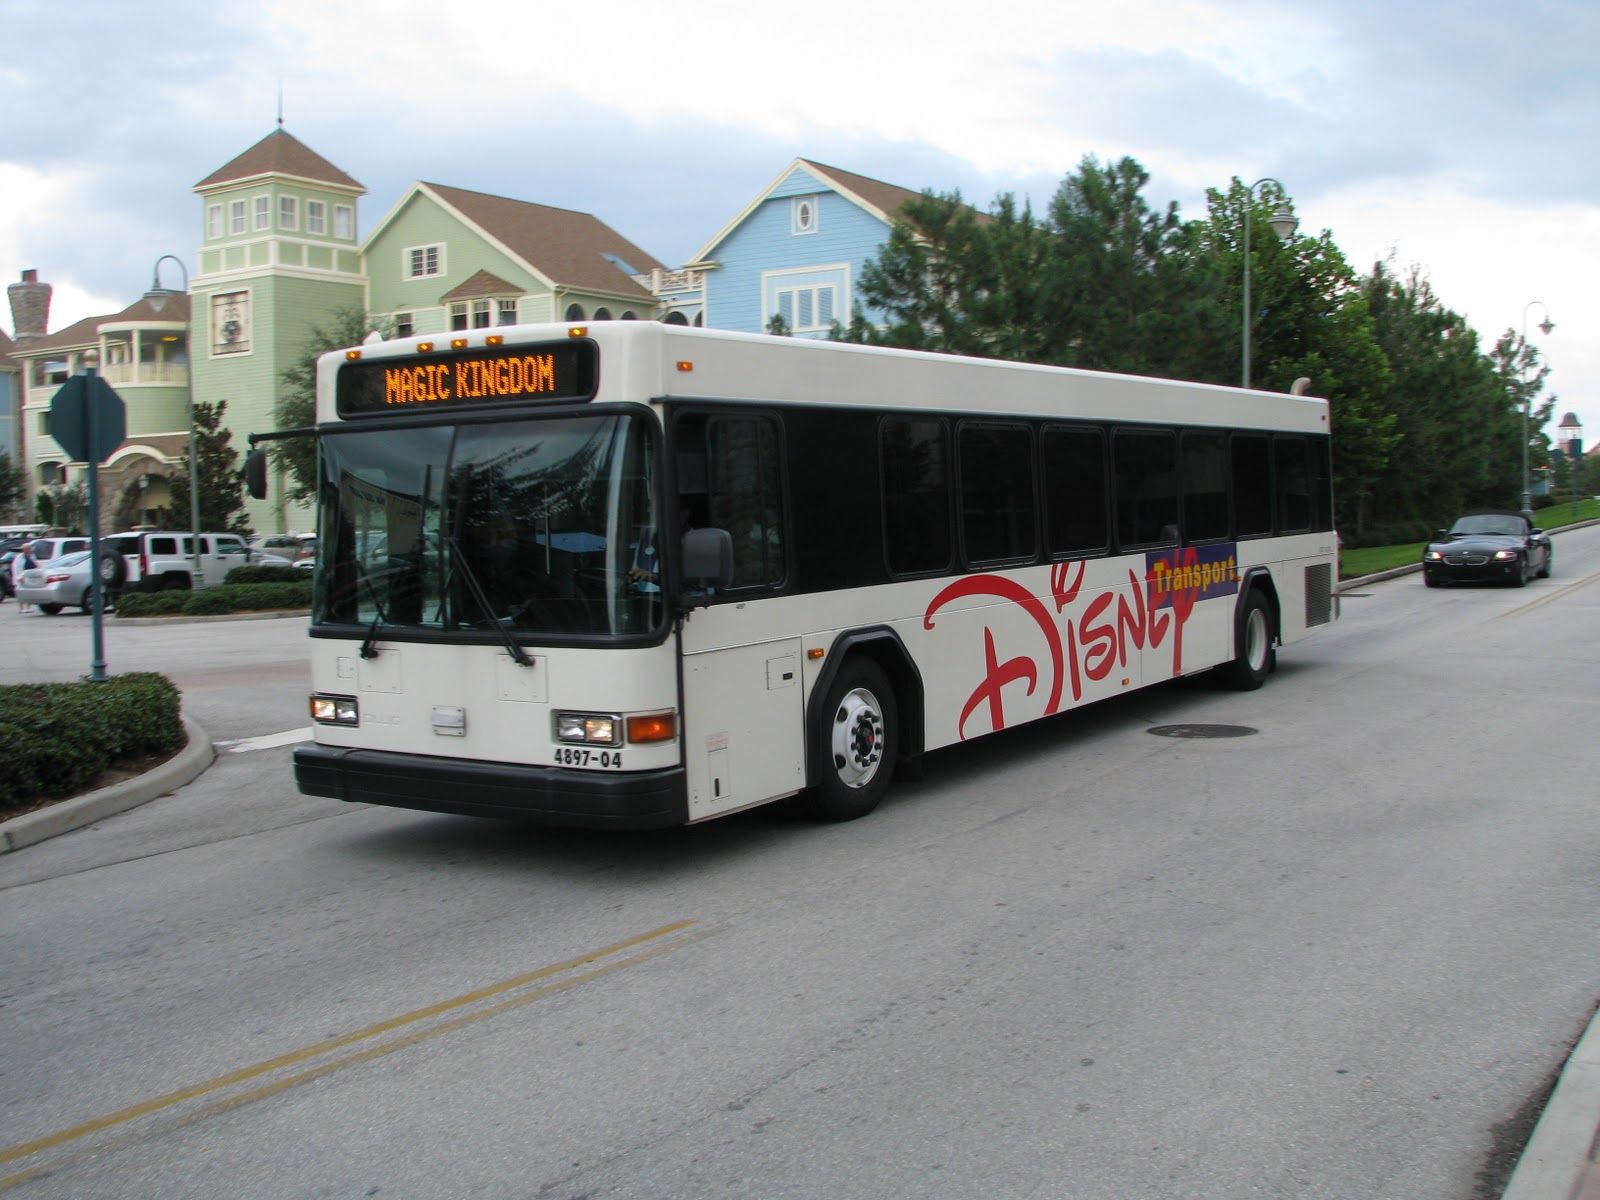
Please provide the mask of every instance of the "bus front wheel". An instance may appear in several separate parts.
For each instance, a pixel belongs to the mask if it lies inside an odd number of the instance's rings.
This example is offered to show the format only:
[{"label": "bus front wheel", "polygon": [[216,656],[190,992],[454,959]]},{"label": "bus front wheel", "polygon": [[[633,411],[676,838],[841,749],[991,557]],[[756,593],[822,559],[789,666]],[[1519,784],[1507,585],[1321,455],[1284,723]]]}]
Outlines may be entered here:
[{"label": "bus front wheel", "polygon": [[1239,619],[1235,658],[1220,668],[1220,674],[1226,685],[1236,690],[1254,690],[1260,688],[1275,666],[1270,604],[1259,589],[1252,589],[1245,600]]},{"label": "bus front wheel", "polygon": [[868,658],[855,658],[844,666],[828,692],[828,703],[820,708],[812,736],[821,760],[817,781],[806,797],[806,805],[813,815],[827,820],[849,820],[869,814],[881,801],[891,782],[899,742],[898,717],[895,695],[884,671]]}]

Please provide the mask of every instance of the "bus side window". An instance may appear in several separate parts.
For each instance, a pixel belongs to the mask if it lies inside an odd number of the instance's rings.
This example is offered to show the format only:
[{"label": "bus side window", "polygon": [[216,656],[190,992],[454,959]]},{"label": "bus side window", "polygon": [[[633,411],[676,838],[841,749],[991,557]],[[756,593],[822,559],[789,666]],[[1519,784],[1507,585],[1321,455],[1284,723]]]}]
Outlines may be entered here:
[{"label": "bus side window", "polygon": [[884,496],[885,544],[892,575],[922,574],[948,569],[951,561],[949,438],[947,424],[942,418],[888,416],[881,422],[879,439]]},{"label": "bus side window", "polygon": [[734,564],[731,588],[780,586],[786,577],[785,537],[782,521],[783,495],[777,422],[765,416],[717,416],[707,422],[707,470],[712,527],[726,529],[732,537]]}]

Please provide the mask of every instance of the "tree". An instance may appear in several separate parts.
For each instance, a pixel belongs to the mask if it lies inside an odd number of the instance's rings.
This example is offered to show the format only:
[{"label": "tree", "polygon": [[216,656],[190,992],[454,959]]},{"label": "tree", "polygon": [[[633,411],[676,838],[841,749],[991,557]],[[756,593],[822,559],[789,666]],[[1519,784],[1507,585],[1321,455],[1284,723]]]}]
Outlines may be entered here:
[{"label": "tree", "polygon": [[1389,467],[1374,490],[1371,512],[1376,540],[1412,541],[1468,509],[1506,503],[1507,492],[1515,491],[1513,458],[1519,453],[1520,420],[1508,406],[1505,385],[1480,347],[1477,334],[1460,315],[1445,308],[1415,268],[1404,280],[1396,277],[1384,263],[1377,263],[1363,285],[1378,337],[1394,376],[1389,398],[1400,440],[1391,455]]},{"label": "tree", "polygon": [[[391,327],[388,321],[370,316],[357,306],[335,312],[327,325],[310,329],[303,352],[281,376],[284,389],[275,408],[274,417],[280,430],[311,428],[316,422],[316,387],[317,361],[326,352],[358,346],[373,332],[387,337]],[[295,502],[305,502],[315,497],[317,486],[315,442],[311,437],[287,439],[268,444],[273,463],[287,470],[289,478],[288,495]]]},{"label": "tree", "polygon": [[[249,538],[254,532],[246,517],[242,474],[238,464],[239,454],[231,445],[232,433],[223,425],[228,401],[222,400],[214,404],[199,401],[194,404],[194,438],[196,473],[198,477],[198,517],[201,531],[230,532]],[[176,475],[170,479],[171,505],[160,513],[160,527],[171,530],[189,530],[191,519],[189,459],[185,456]]]},{"label": "tree", "polygon": [[25,480],[23,470],[14,464],[9,453],[0,449],[0,512],[13,512],[25,497]]}]

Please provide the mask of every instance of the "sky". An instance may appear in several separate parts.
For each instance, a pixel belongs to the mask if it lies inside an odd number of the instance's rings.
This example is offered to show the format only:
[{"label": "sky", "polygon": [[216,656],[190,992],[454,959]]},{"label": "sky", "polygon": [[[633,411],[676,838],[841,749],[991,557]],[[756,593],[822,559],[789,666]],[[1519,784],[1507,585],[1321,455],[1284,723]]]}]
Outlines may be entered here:
[{"label": "sky", "polygon": [[[50,329],[126,307],[148,289],[156,259],[171,253],[192,268],[201,239],[202,205],[192,186],[278,126],[365,185],[360,232],[365,237],[417,179],[589,212],[671,267],[689,260],[798,156],[909,188],[957,192],[980,208],[1007,192],[1040,208],[1084,158],[1134,158],[1149,172],[1148,203],[1204,218],[1206,189],[1269,178],[1285,185],[1306,235],[1328,231],[1358,273],[1386,260],[1396,274],[1417,273],[1478,332],[1485,349],[1504,331],[1528,332],[1550,369],[1557,414],[1576,411],[1592,447],[1600,434],[1600,162],[1600,5],[1593,0],[1118,0],[1013,0],[993,6],[944,0],[814,0],[791,8],[732,0],[557,2],[550,0],[238,0],[162,0],[159,22],[127,0],[0,0],[7,50],[0,72],[0,279],[15,283],[29,267],[54,286]],[[162,282],[182,283],[169,262]]]}]

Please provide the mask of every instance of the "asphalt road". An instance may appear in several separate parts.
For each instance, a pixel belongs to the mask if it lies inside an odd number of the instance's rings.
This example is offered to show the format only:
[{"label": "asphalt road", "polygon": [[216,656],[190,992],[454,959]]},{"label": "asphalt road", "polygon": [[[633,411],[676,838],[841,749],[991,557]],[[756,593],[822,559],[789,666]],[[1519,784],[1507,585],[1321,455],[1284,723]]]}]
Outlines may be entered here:
[{"label": "asphalt road", "polygon": [[[0,1183],[25,1197],[759,1197],[1366,1198],[1461,1200],[1478,1195],[1496,1133],[1559,1066],[1600,998],[1600,813],[1592,780],[1600,715],[1600,528],[1558,536],[1555,577],[1522,589],[1425,590],[1414,575],[1349,594],[1338,626],[1287,652],[1262,691],[1238,695],[1186,681],[929,757],[927,775],[862,822],[813,826],[774,808],[663,835],[550,833],[297,796],[285,746],[233,751],[176,796],[0,859]],[[296,621],[114,630],[110,669],[166,669],[218,744],[303,727],[302,629]],[[27,671],[87,669],[86,618],[26,618],[0,607],[0,683]],[[1148,731],[1172,723],[1248,726],[1249,737],[1170,739]]]}]

